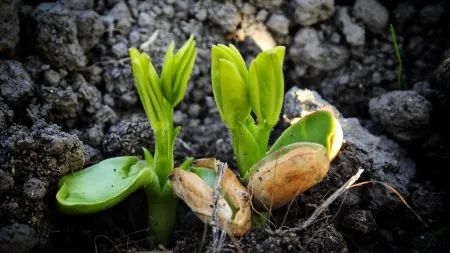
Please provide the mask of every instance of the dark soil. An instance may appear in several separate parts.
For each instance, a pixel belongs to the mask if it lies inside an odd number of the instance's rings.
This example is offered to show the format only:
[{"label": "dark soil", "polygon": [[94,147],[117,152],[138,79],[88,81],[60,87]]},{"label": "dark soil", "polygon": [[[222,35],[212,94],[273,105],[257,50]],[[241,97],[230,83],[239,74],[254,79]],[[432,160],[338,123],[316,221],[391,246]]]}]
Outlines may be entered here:
[{"label": "dark soil", "polygon": [[[192,34],[196,36],[198,56],[184,99],[174,112],[174,124],[183,126],[174,150],[177,166],[187,157],[215,157],[236,168],[229,132],[221,120],[213,98],[210,76],[210,49],[213,44],[234,43],[248,62],[269,42],[287,46],[284,68],[286,97],[280,122],[272,132],[271,143],[288,125],[287,120],[301,116],[303,112],[323,108],[333,111],[340,120],[344,130],[345,143],[323,181],[297,198],[291,205],[273,211],[271,229],[251,231],[237,241],[244,252],[435,252],[450,252],[450,191],[447,168],[450,163],[450,139],[446,116],[450,109],[450,6],[447,0],[413,1],[363,0],[302,0],[288,1],[238,0],[166,1],[146,0],[64,0],[55,2],[7,0],[0,3],[0,253],[95,252],[133,252],[153,250],[147,234],[145,193],[140,190],[109,210],[86,216],[69,216],[61,214],[55,209],[55,195],[59,178],[109,157],[124,155],[142,155],[140,147],[153,148],[153,134],[140,104],[127,55],[129,47],[141,47],[154,34],[157,38],[145,48],[159,70],[167,47],[173,39],[178,47]],[[173,243],[168,249],[174,252],[213,252],[212,233],[208,226],[203,242],[205,225],[180,201]],[[391,191],[378,184],[369,184],[351,189],[335,201],[310,228],[301,230],[300,226],[324,200],[356,173],[358,167],[365,170],[360,180],[375,180],[387,183],[396,189],[429,226],[424,226]],[[395,29],[403,64],[401,88],[397,82],[398,63],[389,27],[391,23]],[[236,252],[236,246],[227,237],[222,248],[224,252]]]}]

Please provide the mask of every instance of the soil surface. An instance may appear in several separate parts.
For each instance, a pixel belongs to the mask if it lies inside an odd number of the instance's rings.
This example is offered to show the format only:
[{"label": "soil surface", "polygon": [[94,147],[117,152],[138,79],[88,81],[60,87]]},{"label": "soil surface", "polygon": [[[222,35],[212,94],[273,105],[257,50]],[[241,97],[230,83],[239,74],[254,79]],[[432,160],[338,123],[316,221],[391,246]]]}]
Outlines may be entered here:
[{"label": "soil surface", "polygon": [[[446,117],[450,109],[450,6],[447,0],[412,1],[374,0],[200,0],[62,0],[54,2],[23,0],[3,0],[0,4],[0,253],[105,252],[136,252],[162,249],[151,247],[146,228],[146,198],[143,191],[138,191],[113,208],[93,215],[71,216],[60,214],[55,207],[55,195],[59,178],[109,157],[124,155],[142,155],[142,146],[153,151],[153,134],[140,103],[128,59],[128,48],[136,47],[148,53],[159,71],[168,43],[175,41],[177,48],[194,33],[197,42],[198,56],[184,99],[174,111],[174,124],[182,126],[175,150],[176,165],[188,157],[215,157],[236,168],[229,131],[221,120],[213,97],[210,76],[210,47],[219,43],[236,45],[248,63],[262,50],[277,44],[287,46],[284,66],[285,82],[285,101],[279,123],[272,133],[271,143],[289,126],[289,121],[317,109],[329,109],[341,120],[345,142],[322,182],[300,196],[288,206],[273,211],[271,229],[251,231],[234,243],[227,237],[223,244],[222,252],[237,252],[236,244],[245,252],[428,252],[450,252],[450,189],[447,176],[450,162],[450,139]],[[213,252],[212,233],[200,220],[180,201],[178,211],[178,221],[172,245],[166,249],[174,252]],[[428,225],[421,223],[392,191],[379,184],[368,184],[350,189],[329,206],[314,224],[306,229],[300,229],[301,225],[324,200],[360,169],[365,169],[359,181],[376,180],[393,186]],[[397,74],[400,69],[390,29],[391,23],[395,31],[403,66],[401,76]]]}]

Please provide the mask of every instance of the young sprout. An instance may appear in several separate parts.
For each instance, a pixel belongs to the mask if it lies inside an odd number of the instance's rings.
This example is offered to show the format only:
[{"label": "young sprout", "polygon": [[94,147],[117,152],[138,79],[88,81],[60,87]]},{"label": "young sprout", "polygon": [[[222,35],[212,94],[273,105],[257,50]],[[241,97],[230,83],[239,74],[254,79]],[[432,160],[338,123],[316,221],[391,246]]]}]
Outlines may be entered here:
[{"label": "young sprout", "polygon": [[[338,121],[328,111],[321,111],[309,114],[291,126],[275,141],[270,150],[267,150],[270,133],[279,120],[284,94],[284,81],[282,68],[285,51],[285,47],[276,47],[262,52],[252,60],[248,71],[242,56],[234,46],[217,45],[212,47],[212,83],[215,100],[222,118],[231,131],[234,155],[235,154],[242,183],[247,186],[253,198],[253,205],[260,210],[270,210],[281,206],[289,202],[299,194],[318,183],[326,175],[330,162],[337,154],[342,144],[342,130]],[[257,118],[252,118],[251,111]]]},{"label": "young sprout", "polygon": [[131,64],[139,96],[154,133],[155,141],[154,157],[147,149],[143,148],[145,160],[141,160],[137,157],[119,157],[107,159],[97,164],[62,178],[59,184],[60,188],[56,197],[61,211],[66,213],[81,214],[98,212],[114,206],[139,188],[144,188],[147,195],[149,231],[155,242],[167,245],[170,241],[175,224],[176,206],[176,199],[173,193],[173,187],[168,178],[174,168],[173,148],[180,127],[173,128],[173,109],[181,101],[194,65],[197,51],[194,38],[192,35],[174,56],[173,51],[175,43],[171,43],[166,55],[161,77],[160,79],[147,53],[140,53],[135,47],[129,50]]}]

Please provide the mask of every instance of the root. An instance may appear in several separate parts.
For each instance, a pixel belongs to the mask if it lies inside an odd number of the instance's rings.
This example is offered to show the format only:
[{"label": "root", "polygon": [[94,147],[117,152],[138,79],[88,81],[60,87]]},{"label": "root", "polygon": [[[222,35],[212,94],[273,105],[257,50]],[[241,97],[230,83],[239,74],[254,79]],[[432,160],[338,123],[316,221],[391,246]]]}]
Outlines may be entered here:
[{"label": "root", "polygon": [[428,227],[428,224],[421,218],[419,214],[412,209],[412,208],[401,195],[398,191],[391,186],[385,183],[373,180],[369,180],[371,181],[366,181],[355,184],[349,187],[349,188],[361,186],[370,183],[376,183],[380,184],[384,186],[390,190],[395,194],[397,195],[397,196],[402,202],[416,217],[425,227]]},{"label": "root", "polygon": [[364,170],[362,169],[358,169],[358,172],[353,176],[340,188],[324,201],[303,224],[299,229],[304,229],[311,225],[317,218],[317,217],[327,209],[335,199],[345,192],[357,181]]}]

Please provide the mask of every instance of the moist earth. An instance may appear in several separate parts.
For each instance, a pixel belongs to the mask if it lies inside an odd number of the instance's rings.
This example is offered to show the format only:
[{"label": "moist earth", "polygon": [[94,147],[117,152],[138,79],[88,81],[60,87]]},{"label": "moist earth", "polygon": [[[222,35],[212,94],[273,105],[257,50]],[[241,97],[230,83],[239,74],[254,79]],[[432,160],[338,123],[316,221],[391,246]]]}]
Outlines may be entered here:
[{"label": "moist earth", "polygon": [[[276,45],[287,46],[284,66],[285,98],[280,121],[271,134],[270,144],[296,119],[316,110],[328,110],[338,118],[343,128],[345,141],[339,154],[332,163],[324,180],[288,205],[272,212],[270,229],[251,231],[234,242],[228,238],[221,244],[224,252],[264,252],[450,252],[449,188],[447,166],[450,162],[450,137],[445,117],[450,109],[450,34],[449,1],[325,0],[264,1],[260,0],[223,1],[219,0],[184,1],[128,0],[66,0],[53,2],[7,0],[0,3],[0,252],[11,253],[75,252],[134,252],[162,249],[150,248],[151,238],[147,237],[145,192],[138,191],[113,208],[96,214],[81,216],[63,215],[56,210],[55,195],[59,178],[110,157],[125,155],[142,155],[143,146],[153,152],[153,133],[140,103],[128,58],[128,48],[136,47],[150,55],[156,68],[160,70],[168,44],[173,40],[178,48],[194,33],[199,53],[183,100],[174,110],[174,124],[182,127],[174,149],[176,166],[189,157],[215,157],[236,168],[229,130],[221,120],[213,95],[210,76],[210,49],[213,44],[233,44],[239,49],[247,63],[261,51]],[[174,252],[214,252],[212,232],[180,201],[173,243],[166,249]],[[300,228],[319,205],[359,170],[364,169],[359,181],[372,181],[364,185],[351,188],[328,207],[315,223],[305,229]],[[395,193],[383,184],[393,187],[420,217],[421,222]],[[395,31],[402,65],[400,69],[390,24]]]}]

